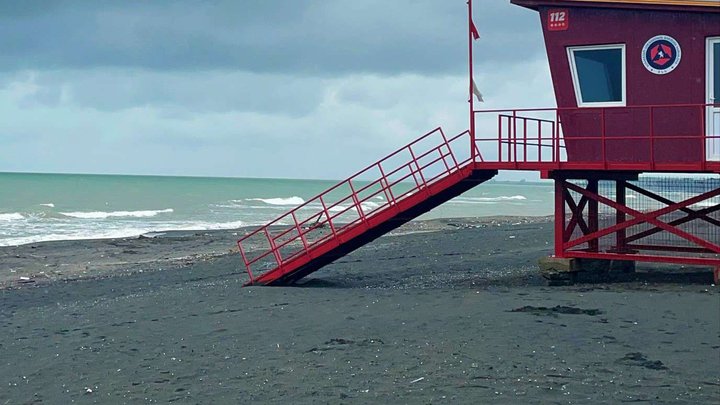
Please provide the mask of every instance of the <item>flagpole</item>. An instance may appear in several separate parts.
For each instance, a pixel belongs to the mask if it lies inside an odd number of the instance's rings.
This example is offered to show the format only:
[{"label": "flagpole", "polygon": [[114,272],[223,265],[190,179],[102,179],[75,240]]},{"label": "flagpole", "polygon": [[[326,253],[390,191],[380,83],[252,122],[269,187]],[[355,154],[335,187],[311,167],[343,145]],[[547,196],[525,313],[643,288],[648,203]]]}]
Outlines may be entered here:
[{"label": "flagpole", "polygon": [[467,0],[468,10],[468,25],[467,29],[468,33],[468,63],[469,81],[468,85],[469,93],[469,100],[470,126],[469,131],[471,140],[470,151],[471,160],[474,161],[476,155],[475,128],[474,103],[473,96],[473,40],[474,40],[471,27],[472,27],[472,0]]}]

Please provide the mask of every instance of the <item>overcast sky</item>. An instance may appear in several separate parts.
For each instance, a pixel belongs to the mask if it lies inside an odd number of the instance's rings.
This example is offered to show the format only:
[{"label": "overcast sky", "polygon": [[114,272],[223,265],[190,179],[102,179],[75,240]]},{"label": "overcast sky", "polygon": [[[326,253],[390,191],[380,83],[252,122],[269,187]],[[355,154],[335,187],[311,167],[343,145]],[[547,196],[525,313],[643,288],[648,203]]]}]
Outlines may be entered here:
[{"label": "overcast sky", "polygon": [[[465,0],[375,0],[81,1],[0,1],[0,171],[342,179],[438,125],[451,135],[467,129],[467,29]],[[509,0],[476,0],[474,18],[482,37],[475,44],[477,82],[487,100],[482,108],[555,106],[538,14],[509,4]]]}]

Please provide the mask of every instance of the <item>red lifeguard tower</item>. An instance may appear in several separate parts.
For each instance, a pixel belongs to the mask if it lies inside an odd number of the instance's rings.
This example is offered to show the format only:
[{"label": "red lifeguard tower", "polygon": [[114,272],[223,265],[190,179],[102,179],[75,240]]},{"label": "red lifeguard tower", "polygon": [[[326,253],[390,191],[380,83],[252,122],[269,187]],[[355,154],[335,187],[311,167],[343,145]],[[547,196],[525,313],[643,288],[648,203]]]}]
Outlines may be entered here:
[{"label": "red lifeguard tower", "polygon": [[[279,285],[291,283],[494,176],[498,170],[534,170],[555,182],[555,255],[542,266],[570,274],[588,268],[632,268],[635,262],[661,262],[714,267],[716,279],[720,270],[720,110],[717,98],[720,94],[720,3],[712,0],[510,0],[515,4],[535,10],[540,14],[558,108],[493,110],[475,110],[472,98],[472,3],[468,2],[470,129],[450,138],[439,127],[272,222],[244,236],[237,242],[250,279],[248,284]],[[640,173],[669,173],[698,176],[641,179]]]}]

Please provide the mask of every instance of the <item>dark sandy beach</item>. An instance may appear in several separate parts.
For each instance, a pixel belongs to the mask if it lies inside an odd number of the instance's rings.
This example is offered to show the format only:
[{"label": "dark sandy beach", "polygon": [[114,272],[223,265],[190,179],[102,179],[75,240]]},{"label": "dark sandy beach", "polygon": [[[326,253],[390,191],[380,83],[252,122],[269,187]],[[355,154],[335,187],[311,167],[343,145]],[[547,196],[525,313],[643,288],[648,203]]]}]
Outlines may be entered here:
[{"label": "dark sandy beach", "polygon": [[0,404],[37,403],[345,403],[657,403],[716,404],[720,399],[720,295],[709,277],[657,276],[642,272],[621,282],[548,288],[537,272],[536,260],[551,253],[553,228],[548,218],[485,218],[413,222],[312,275],[300,286],[240,288],[247,280],[233,247],[239,231],[178,232],[155,238],[52,242],[0,249]]}]

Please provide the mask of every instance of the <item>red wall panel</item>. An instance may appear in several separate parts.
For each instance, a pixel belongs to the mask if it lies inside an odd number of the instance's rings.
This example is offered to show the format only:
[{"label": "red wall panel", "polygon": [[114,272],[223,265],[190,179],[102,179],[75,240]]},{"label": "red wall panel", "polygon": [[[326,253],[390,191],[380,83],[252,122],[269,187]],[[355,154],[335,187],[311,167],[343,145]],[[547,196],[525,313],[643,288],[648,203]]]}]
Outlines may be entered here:
[{"label": "red wall panel", "polygon": [[[566,30],[550,31],[548,25],[548,7],[539,7],[557,103],[559,108],[575,108],[577,105],[566,48],[572,46],[611,44],[626,44],[626,107],[606,109],[604,114],[597,108],[560,112],[570,161],[602,161],[603,147],[600,140],[581,140],[577,138],[599,137],[603,130],[603,114],[606,140],[604,151],[608,161],[625,162],[647,162],[653,157],[657,163],[701,161],[704,130],[701,108],[658,108],[653,110],[629,108],[633,106],[677,104],[702,104],[706,102],[706,38],[720,35],[720,13],[577,7],[567,7],[569,22]],[[664,75],[657,75],[647,70],[642,63],[642,49],[646,42],[655,35],[669,35],[679,42],[682,52],[681,62],[674,71]],[[612,140],[623,136],[645,137],[645,139]],[[649,139],[651,131],[657,139],[651,144]],[[681,140],[672,136],[690,137]]]}]

